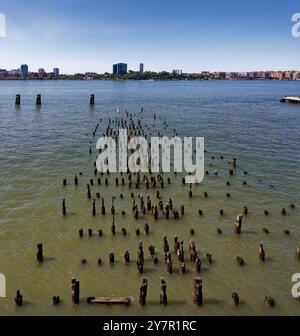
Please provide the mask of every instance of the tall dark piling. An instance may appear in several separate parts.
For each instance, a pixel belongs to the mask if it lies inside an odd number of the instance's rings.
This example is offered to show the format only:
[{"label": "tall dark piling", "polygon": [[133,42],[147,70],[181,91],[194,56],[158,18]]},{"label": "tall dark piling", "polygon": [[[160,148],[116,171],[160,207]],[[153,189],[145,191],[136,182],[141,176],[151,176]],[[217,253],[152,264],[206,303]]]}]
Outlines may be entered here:
[{"label": "tall dark piling", "polygon": [[36,105],[39,106],[42,104],[41,99],[41,95],[39,94],[37,94],[36,99]]},{"label": "tall dark piling", "polygon": [[102,215],[105,215],[105,209],[104,198],[102,198],[101,203],[102,204],[101,207],[101,211]]},{"label": "tall dark piling", "polygon": [[168,305],[167,304],[167,286],[166,282],[162,277],[161,279],[161,283],[160,287],[161,291],[160,296],[160,304]]},{"label": "tall dark piling", "polygon": [[109,261],[111,265],[114,265],[115,260],[114,253],[110,253],[109,256]]},{"label": "tall dark piling", "polygon": [[42,262],[43,262],[44,258],[43,260],[43,244],[41,243],[40,242],[37,246],[37,261]]},{"label": "tall dark piling", "polygon": [[94,105],[95,103],[95,98],[94,94],[91,94],[90,97],[90,105]]},{"label": "tall dark piling", "polygon": [[96,216],[96,210],[95,199],[93,199],[92,211],[92,215],[95,216]]},{"label": "tall dark piling", "polygon": [[91,199],[91,193],[90,186],[91,185],[87,184],[87,198],[90,199]]},{"label": "tall dark piling", "polygon": [[62,213],[64,217],[66,214],[66,208],[65,199],[63,199],[62,202]]},{"label": "tall dark piling", "polygon": [[77,304],[78,305],[80,301],[80,282],[78,281],[73,277],[71,280],[71,286],[72,296],[72,300],[73,304]]},{"label": "tall dark piling", "polygon": [[198,277],[194,279],[194,283],[193,298],[193,302],[197,305],[202,305],[203,303],[202,283],[202,278]]},{"label": "tall dark piling", "polygon": [[145,277],[144,279],[143,277],[142,282],[140,289],[139,303],[142,305],[145,305],[146,303],[147,293],[148,281]]},{"label": "tall dark piling", "polygon": [[111,231],[114,236],[116,232],[115,220],[115,217],[113,216],[112,224],[111,227]]},{"label": "tall dark piling", "polygon": [[18,106],[21,104],[21,98],[20,94],[17,94],[15,100],[15,105]]},{"label": "tall dark piling", "polygon": [[259,259],[263,261],[265,261],[265,252],[263,244],[263,242],[260,243],[259,252]]}]

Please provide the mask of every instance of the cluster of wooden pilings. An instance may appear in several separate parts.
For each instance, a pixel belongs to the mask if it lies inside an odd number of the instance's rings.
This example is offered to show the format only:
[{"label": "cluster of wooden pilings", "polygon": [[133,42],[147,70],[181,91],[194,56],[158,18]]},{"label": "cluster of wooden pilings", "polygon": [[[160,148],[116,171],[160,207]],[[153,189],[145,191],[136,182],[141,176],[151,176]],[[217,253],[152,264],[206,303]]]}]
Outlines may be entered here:
[{"label": "cluster of wooden pilings", "polygon": [[[75,173],[71,183],[68,178],[63,178],[62,184],[64,189],[73,184],[76,188],[83,188],[87,198],[90,202],[90,214],[94,217],[99,215],[104,216],[110,213],[112,217],[110,234],[114,235],[120,231],[124,237],[128,233],[125,227],[119,227],[115,216],[118,211],[124,216],[131,213],[133,223],[152,217],[155,222],[161,222],[175,220],[184,220],[185,212],[185,205],[176,203],[176,200],[169,197],[165,199],[163,195],[164,190],[172,186],[173,181],[170,176],[166,177],[163,173],[153,173],[150,169],[149,173],[132,173],[128,170],[113,176],[109,171],[99,173],[96,166],[96,162],[94,160],[91,174],[87,183],[82,182],[82,172]],[[167,236],[162,237],[162,256],[156,255],[156,246],[152,245],[147,247],[149,251],[150,259],[154,264],[159,264],[161,258],[166,272],[170,275],[174,270],[174,261],[176,257],[179,271],[184,274],[189,266],[186,262],[184,243],[176,234],[173,241],[173,249],[170,248]],[[143,108],[142,108],[137,120],[126,110],[124,115],[108,120],[108,124],[102,135],[111,137],[117,141],[119,128],[126,128],[128,132],[128,137],[139,136],[149,137],[153,135],[150,124],[142,125]],[[188,243],[189,259],[191,266],[196,274],[192,288],[192,302],[199,306],[206,303],[203,299],[203,281],[200,276],[203,259],[197,250],[195,240],[191,239]],[[132,201],[131,209],[118,209],[115,203],[117,196],[113,196],[111,200],[105,198],[104,194],[95,191],[97,186],[104,190],[113,186],[122,188],[119,198],[124,200],[124,187],[128,187],[128,194]],[[251,211],[246,204],[234,220],[232,231],[237,235],[243,234],[243,220]],[[137,250],[136,267],[138,274],[144,274],[146,264],[144,246],[140,239]],[[73,277],[71,281],[72,302],[76,305],[80,303],[80,283]],[[143,276],[139,294],[139,302],[142,306],[147,304],[148,279]],[[160,281],[160,288],[159,301],[163,306],[168,304],[167,281],[162,277]],[[229,162],[227,186],[231,185],[230,179],[235,177],[239,168],[237,158],[232,158]],[[257,255],[259,260],[266,261],[266,252],[263,242],[257,242]],[[186,185],[184,176],[182,178],[182,187],[187,189],[186,197],[192,200],[195,196],[193,185]],[[77,231],[81,240],[86,236],[92,238],[94,234],[92,227],[86,230],[81,228]],[[43,243],[38,243],[36,258],[39,263],[45,262],[43,254]],[[73,205],[67,204],[66,198],[62,198],[61,210],[62,216],[68,216],[68,207]],[[126,249],[122,257],[126,265],[131,263],[130,249]],[[113,251],[108,254],[108,262],[112,267],[118,257]],[[238,292],[233,292],[231,297],[232,303],[239,306],[240,300]],[[101,118],[92,131],[91,144],[100,128]],[[15,303],[20,306],[23,302],[23,296],[19,290],[15,298]],[[152,229],[147,221],[144,225],[144,234],[148,236]],[[213,266],[213,256],[209,253],[205,253],[206,262]],[[267,295],[264,300],[268,305],[274,306],[275,300]],[[246,263],[242,256],[234,256],[237,263],[242,266]],[[140,194],[141,189],[145,191],[150,190],[154,191],[155,196]],[[98,155],[101,151],[94,150],[89,146],[88,155]],[[60,296],[52,296],[52,304],[60,304]],[[95,105],[95,95],[90,94],[90,105]],[[136,236],[141,236],[143,231],[139,229],[133,229]],[[287,216],[287,208],[283,207],[280,211],[282,216]],[[296,247],[296,258],[300,260],[300,247]],[[21,96],[16,95],[16,105],[21,105]],[[36,104],[41,106],[41,94],[36,97]],[[107,302],[104,300],[98,300],[94,297],[87,302]],[[210,198],[208,191],[203,191],[203,199]],[[224,216],[226,212],[223,208],[218,210],[219,215]],[[205,216],[203,209],[198,209],[198,216]],[[191,236],[195,235],[195,228],[188,228]],[[164,129],[169,128],[168,123],[160,121]],[[103,237],[103,229],[98,229],[98,237]],[[217,234],[223,234],[222,228],[217,228]],[[264,215],[269,216],[269,209],[264,209]],[[102,265],[102,257],[97,260],[97,265]],[[84,257],[80,263],[87,264],[88,260]],[[291,211],[296,207],[292,202],[289,207]],[[153,117],[153,123],[159,118],[155,113]],[[233,196],[228,192],[223,196],[229,198]],[[269,234],[268,228],[263,228],[264,233]],[[173,129],[173,136],[178,135],[176,129]],[[218,171],[214,170],[213,175],[218,177]],[[210,171],[206,170],[204,175],[211,175]],[[243,175],[247,178],[248,172],[244,170]],[[243,185],[248,186],[247,181],[243,179]],[[162,132],[157,132],[157,136],[162,136]],[[284,230],[284,234],[289,234],[289,230]],[[224,161],[224,154],[219,158]],[[211,160],[216,159],[212,155]]]}]

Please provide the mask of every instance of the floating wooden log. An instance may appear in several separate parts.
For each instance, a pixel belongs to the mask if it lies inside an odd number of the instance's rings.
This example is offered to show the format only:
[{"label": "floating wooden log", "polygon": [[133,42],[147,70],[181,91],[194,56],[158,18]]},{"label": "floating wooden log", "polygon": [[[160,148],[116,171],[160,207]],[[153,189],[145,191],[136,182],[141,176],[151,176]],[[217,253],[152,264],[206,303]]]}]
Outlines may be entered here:
[{"label": "floating wooden log", "polygon": [[131,301],[130,297],[88,297],[87,299],[87,303],[92,304],[125,304],[129,305]]}]

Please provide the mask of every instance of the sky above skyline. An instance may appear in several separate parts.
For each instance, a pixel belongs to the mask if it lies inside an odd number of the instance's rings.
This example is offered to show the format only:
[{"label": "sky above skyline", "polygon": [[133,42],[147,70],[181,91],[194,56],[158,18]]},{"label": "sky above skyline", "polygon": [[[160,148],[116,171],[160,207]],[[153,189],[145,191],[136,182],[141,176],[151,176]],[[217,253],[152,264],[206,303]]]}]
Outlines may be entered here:
[{"label": "sky above skyline", "polygon": [[42,67],[51,72],[54,66],[60,68],[61,73],[69,73],[94,71],[99,73],[112,71],[112,63],[127,62],[130,70],[137,70],[140,62],[145,63],[145,70],[159,71],[164,70],[181,69],[185,72],[216,71],[287,70],[300,70],[300,38],[294,38],[291,33],[293,24],[291,20],[293,14],[300,11],[300,0],[150,0],[59,0],[25,0],[0,0],[0,12],[6,16],[6,38],[0,38],[0,68],[13,69],[17,68],[23,63],[27,63],[32,72]]}]

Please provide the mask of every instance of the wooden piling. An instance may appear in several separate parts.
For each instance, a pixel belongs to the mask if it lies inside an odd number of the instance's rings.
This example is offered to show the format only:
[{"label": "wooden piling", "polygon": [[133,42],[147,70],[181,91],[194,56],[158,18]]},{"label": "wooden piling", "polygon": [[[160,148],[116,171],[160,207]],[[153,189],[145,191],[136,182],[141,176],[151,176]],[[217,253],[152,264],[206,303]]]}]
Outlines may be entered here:
[{"label": "wooden piling", "polygon": [[42,243],[38,243],[37,246],[37,261],[42,262],[43,262],[44,258],[43,257],[43,245]]},{"label": "wooden piling", "polygon": [[71,286],[72,296],[72,300],[73,304],[74,304],[78,305],[80,302],[80,282],[78,281],[73,277],[71,280]]},{"label": "wooden piling", "polygon": [[36,105],[40,106],[41,104],[41,95],[39,94],[37,94],[36,99]]},{"label": "wooden piling", "polygon": [[144,279],[143,277],[142,282],[140,289],[139,302],[141,305],[145,305],[146,303],[147,293],[148,281],[145,277]]},{"label": "wooden piling", "polygon": [[20,94],[17,94],[15,100],[15,105],[18,106],[21,104],[21,98]]},{"label": "wooden piling", "polygon": [[95,103],[95,98],[94,94],[91,94],[90,97],[90,105],[94,105]]}]

